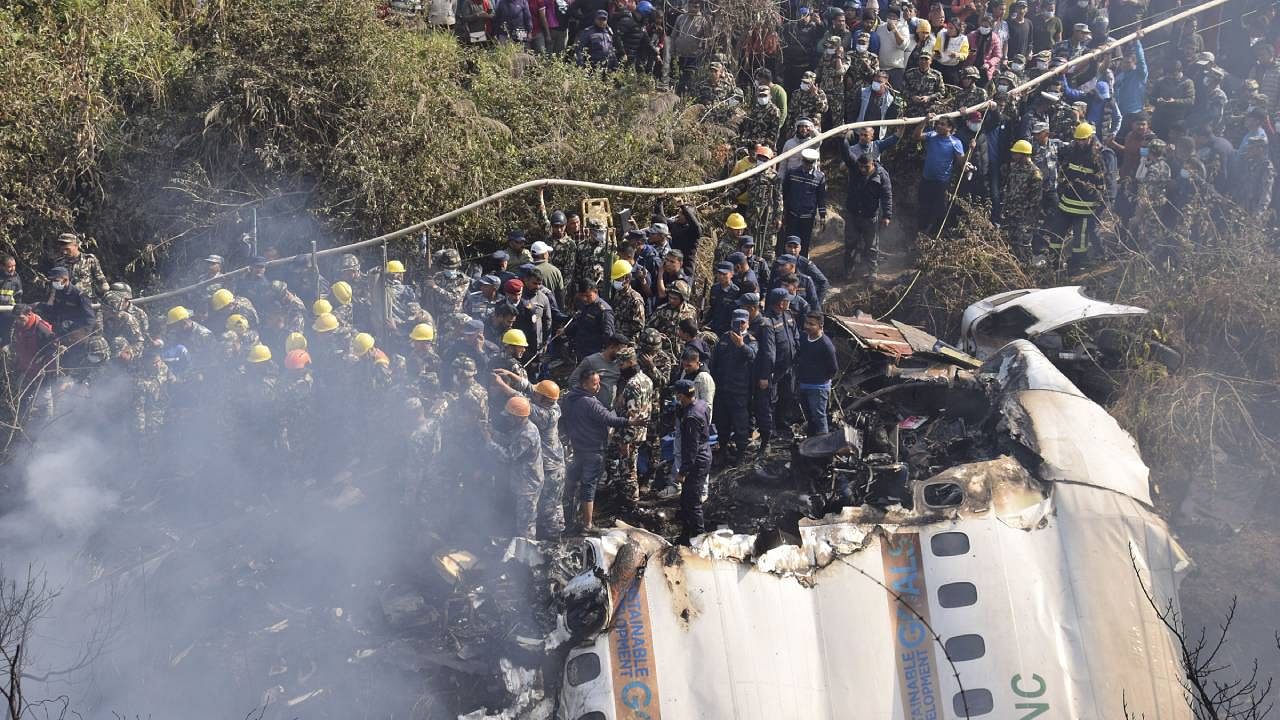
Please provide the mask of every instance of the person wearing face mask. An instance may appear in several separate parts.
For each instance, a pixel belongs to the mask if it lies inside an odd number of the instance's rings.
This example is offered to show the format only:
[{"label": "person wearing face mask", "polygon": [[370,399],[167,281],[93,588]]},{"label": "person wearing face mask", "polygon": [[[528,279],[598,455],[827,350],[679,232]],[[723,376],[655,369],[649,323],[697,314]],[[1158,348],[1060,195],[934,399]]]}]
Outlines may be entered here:
[{"label": "person wearing face mask", "polygon": [[1034,162],[1032,145],[1026,140],[1019,140],[1013,144],[1010,153],[1011,159],[1005,191],[1002,218],[1012,246],[1022,259],[1030,259],[1034,234],[1039,221],[1043,192],[1043,175]]},{"label": "person wearing face mask", "polygon": [[632,265],[627,260],[619,259],[614,261],[611,270],[611,304],[613,308],[617,330],[627,337],[634,338],[646,326],[646,299],[631,285]]},{"label": "person wearing face mask", "polygon": [[755,92],[754,103],[739,125],[738,146],[752,147],[756,145],[775,146],[781,128],[782,116],[778,107],[772,103],[769,87],[758,87]]},{"label": "person wearing face mask", "polygon": [[67,367],[77,367],[83,364],[88,336],[95,330],[96,315],[89,298],[71,283],[70,270],[60,266],[51,269],[48,274],[50,282],[50,294],[46,302],[38,306],[40,316],[48,321],[61,344],[67,348],[63,362]]},{"label": "person wearing face mask", "polygon": [[1059,154],[1058,197],[1058,216],[1056,226],[1049,240],[1049,249],[1073,271],[1081,269],[1088,260],[1096,239],[1098,218],[1105,212],[1104,202],[1107,191],[1107,173],[1093,127],[1087,123],[1079,123],[1073,134],[1073,142],[1063,147]]},{"label": "person wearing face mask", "polygon": [[901,87],[905,78],[905,72],[908,56],[915,45],[910,27],[902,20],[901,13],[897,5],[891,5],[887,13],[885,21],[875,31],[879,44],[878,59],[881,70],[886,72],[891,83],[896,86]]},{"label": "person wearing face mask", "polygon": [[938,65],[938,69],[947,84],[959,86],[960,72],[971,52],[968,37],[960,31],[958,21],[949,18],[935,40],[934,51]]},{"label": "person wearing face mask", "polygon": [[[1001,71],[995,78],[996,92],[1008,92],[1026,79],[1026,59],[1022,54],[1010,55],[1008,59],[1004,64]],[[1000,87],[1003,82],[1004,87]]]},{"label": "person wearing face mask", "polygon": [[[856,101],[856,110],[852,120],[858,122],[880,120],[890,120],[899,117],[898,109],[900,101],[896,94],[892,91],[887,73],[882,69],[876,73],[869,85],[861,91]],[[885,130],[881,128],[864,128],[874,137]]]},{"label": "person wearing face mask", "polygon": [[840,36],[829,36],[823,43],[822,54],[818,62],[816,75],[819,87],[825,93],[828,103],[828,110],[823,125],[831,128],[845,123],[845,113],[844,76],[850,65],[845,59]]},{"label": "person wearing face mask", "polygon": [[1055,15],[1055,6],[1053,1],[1041,3],[1039,12],[1032,18],[1031,37],[1031,53],[1037,53],[1050,50],[1062,40],[1064,28],[1062,20]]},{"label": "person wearing face mask", "polygon": [[933,25],[927,20],[922,19],[917,21],[912,30],[911,48],[908,53],[904,78],[911,68],[917,67],[921,56],[926,55],[932,58],[936,37],[933,31]]},{"label": "person wearing face mask", "polygon": [[109,284],[98,259],[94,254],[83,252],[80,247],[80,237],[73,233],[63,233],[54,240],[57,255],[51,266],[66,268],[70,274],[71,284],[79,289],[81,293],[88,297],[105,294],[109,288]]},{"label": "person wearing face mask", "polygon": [[[1027,0],[1018,0],[1011,7],[1009,17],[1005,20],[1006,32],[1005,50],[1007,57],[1026,56],[1031,52],[1031,24],[1027,16]],[[1021,73],[1022,69],[1014,71]]]},{"label": "person wearing face mask", "polygon": [[[797,122],[795,135],[787,141],[783,147],[784,153],[799,145],[816,134],[816,129],[813,122],[806,117],[801,117]],[[789,173],[800,170],[803,164],[803,157],[798,153],[789,158],[781,165],[778,173],[780,181],[785,183],[786,178]]]},{"label": "person wearing face mask", "polygon": [[849,56],[849,67],[844,78],[844,96],[847,103],[845,113],[846,119],[854,112],[851,106],[855,102],[861,90],[868,86],[879,69],[879,63],[878,56],[869,49],[869,34],[863,33],[855,38],[854,52]]},{"label": "person wearing face mask", "polygon": [[828,94],[818,85],[816,72],[808,71],[803,74],[799,88],[793,95],[791,103],[791,113],[796,119],[796,130],[800,119],[809,119],[814,131],[818,131],[818,123],[829,108]]},{"label": "person wearing face mask", "polygon": [[967,36],[971,51],[969,67],[974,67],[980,72],[977,84],[985,87],[998,71],[1004,54],[1002,40],[993,31],[995,21],[991,16],[987,15],[980,18],[978,28]]}]

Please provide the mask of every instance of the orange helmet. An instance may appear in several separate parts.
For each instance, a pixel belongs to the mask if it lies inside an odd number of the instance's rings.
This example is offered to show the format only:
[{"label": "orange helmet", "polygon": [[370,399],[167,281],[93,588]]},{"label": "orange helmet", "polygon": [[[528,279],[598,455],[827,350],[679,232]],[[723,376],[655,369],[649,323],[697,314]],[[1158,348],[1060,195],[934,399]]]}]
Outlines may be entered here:
[{"label": "orange helmet", "polygon": [[308,352],[304,349],[294,349],[287,353],[284,364],[287,369],[294,370],[302,369],[311,364],[311,358]]},{"label": "orange helmet", "polygon": [[518,417],[529,417],[531,410],[531,405],[527,398],[520,396],[514,396],[509,399],[505,406],[505,411],[510,415]]},{"label": "orange helmet", "polygon": [[754,152],[756,156],[762,156],[768,159],[772,159],[774,156],[774,151],[766,145],[759,144],[755,146]]},{"label": "orange helmet", "polygon": [[557,383],[551,380],[542,380],[533,386],[533,391],[538,394],[552,401],[557,401],[560,395],[560,389]]}]

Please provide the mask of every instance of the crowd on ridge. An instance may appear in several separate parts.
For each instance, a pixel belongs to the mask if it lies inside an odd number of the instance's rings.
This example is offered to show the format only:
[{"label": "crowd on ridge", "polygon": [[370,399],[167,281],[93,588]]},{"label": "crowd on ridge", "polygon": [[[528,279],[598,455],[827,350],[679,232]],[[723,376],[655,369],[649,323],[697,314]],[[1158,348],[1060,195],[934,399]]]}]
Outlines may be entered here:
[{"label": "crowd on ridge", "polygon": [[[915,127],[869,127],[803,153],[732,188],[724,214],[705,220],[693,204],[655,205],[650,222],[623,226],[573,209],[550,212],[541,228],[510,231],[503,248],[472,263],[451,246],[424,258],[369,262],[349,253],[328,269],[305,260],[268,266],[275,256],[245,258],[246,271],[224,280],[225,258],[208,254],[197,274],[205,283],[173,305],[139,307],[128,284],[111,280],[73,232],[55,238],[34,287],[25,287],[12,256],[0,263],[0,332],[22,415],[38,412],[64,388],[113,367],[130,379],[128,410],[141,457],[157,457],[164,442],[197,418],[222,412],[234,418],[227,438],[246,458],[394,458],[396,503],[416,518],[440,517],[459,505],[449,500],[482,492],[510,510],[512,536],[551,538],[593,526],[596,492],[604,486],[632,505],[645,495],[678,499],[684,539],[702,532],[712,464],[749,462],[792,433],[825,434],[837,352],[824,333],[823,304],[831,284],[810,256],[811,244],[833,206],[844,219],[843,274],[875,274],[880,232],[897,218],[892,177],[918,187],[913,224],[923,232],[947,232],[953,192],[985,200],[1014,250],[1031,263],[1055,259],[1076,270],[1096,259],[1108,233],[1140,237],[1145,223],[1179,224],[1181,209],[1197,199],[1270,218],[1280,81],[1274,6],[1254,8],[1218,32],[1243,34],[1220,64],[1189,19],[1167,35],[1157,65],[1141,39],[1068,69],[1065,61],[1109,45],[1108,30],[1133,3],[974,2],[809,8],[784,5],[778,52],[755,59],[719,57],[689,39],[709,22],[697,0],[668,8],[675,16],[657,24],[651,3],[541,5],[534,17],[568,11],[567,31],[558,36],[532,24],[523,35],[506,31],[501,8],[530,0],[501,0],[485,31],[551,53],[577,38],[581,63],[640,65],[645,72],[674,74],[678,90],[705,105],[705,120],[730,127],[738,136],[724,174],[738,174],[829,126],[925,115]],[[653,48],[674,63],[642,63],[630,42],[633,26],[671,29]],[[334,438],[322,430],[337,415],[369,430],[361,438]],[[1009,89],[1057,66],[1054,77],[1016,97]],[[974,105],[985,107],[956,123],[931,115]],[[711,273],[695,274],[692,261],[713,242]],[[844,199],[828,202],[827,171],[843,183]]]}]

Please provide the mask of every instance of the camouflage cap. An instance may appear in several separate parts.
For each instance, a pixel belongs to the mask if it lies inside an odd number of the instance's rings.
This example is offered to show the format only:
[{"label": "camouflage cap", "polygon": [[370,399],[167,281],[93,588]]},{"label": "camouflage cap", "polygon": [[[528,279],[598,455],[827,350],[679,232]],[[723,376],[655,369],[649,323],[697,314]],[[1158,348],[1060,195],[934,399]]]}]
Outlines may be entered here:
[{"label": "camouflage cap", "polygon": [[656,348],[661,346],[663,339],[663,334],[656,329],[651,327],[646,327],[641,332],[638,339],[641,346],[647,348]]},{"label": "camouflage cap", "polygon": [[474,376],[477,372],[477,367],[475,361],[471,358],[467,356],[459,356],[452,361],[452,366],[455,371],[465,375]]},{"label": "camouflage cap", "polygon": [[340,268],[344,270],[352,269],[359,270],[360,268],[360,263],[356,255],[349,253],[341,255],[340,264]]},{"label": "camouflage cap", "polygon": [[636,351],[634,347],[628,345],[620,348],[615,355],[615,359],[619,361],[628,361],[636,359]]},{"label": "camouflage cap", "polygon": [[447,269],[456,269],[461,266],[461,256],[455,248],[446,248],[438,254],[439,258],[438,263],[443,267]]}]

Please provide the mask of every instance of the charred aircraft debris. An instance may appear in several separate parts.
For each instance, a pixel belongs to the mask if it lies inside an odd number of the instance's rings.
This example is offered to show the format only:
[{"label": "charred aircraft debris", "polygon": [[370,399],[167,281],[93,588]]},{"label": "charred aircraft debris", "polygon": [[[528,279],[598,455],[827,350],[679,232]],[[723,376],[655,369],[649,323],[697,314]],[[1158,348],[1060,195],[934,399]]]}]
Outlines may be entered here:
[{"label": "charred aircraft debris", "polygon": [[[275,537],[276,556],[262,558],[236,543],[246,527],[271,527],[270,511],[250,508],[237,520],[180,539],[161,529],[148,543],[133,542],[132,559],[98,557],[101,579],[143,582],[161,572],[178,573],[182,588],[234,587],[237,625],[257,628],[245,635],[223,631],[193,643],[174,643],[168,664],[174,673],[219,669],[262,691],[269,717],[355,717],[368,697],[428,686],[406,718],[447,718],[463,707],[465,720],[608,720],[616,718],[810,718],[1120,717],[1123,704],[1149,718],[1188,718],[1173,643],[1143,594],[1176,604],[1176,585],[1191,563],[1152,507],[1148,474],[1132,439],[1045,354],[1043,333],[1001,322],[993,336],[990,318],[1019,300],[999,296],[974,304],[958,348],[914,327],[861,314],[827,319],[842,369],[831,391],[835,432],[819,437],[799,437],[754,466],[723,468],[714,474],[707,520],[721,529],[695,538],[691,547],[673,547],[670,510],[657,503],[605,530],[555,544],[522,540],[454,544],[441,537],[406,549],[415,571],[394,583],[313,589],[335,607],[276,592],[288,551],[331,553],[336,546]],[[213,577],[183,560],[201,547],[229,547]],[[335,516],[351,511],[346,505],[329,503]]]},{"label": "charred aircraft debris", "polygon": [[[1033,717],[1041,713],[1080,718],[1122,716],[1125,703],[1152,718],[1188,718],[1175,646],[1145,596],[1176,603],[1176,585],[1191,563],[1152,508],[1148,472],[1131,437],[1066,377],[1032,340],[1079,320],[1103,314],[1074,287],[1039,293],[1065,310],[1055,321],[983,352],[983,361],[914,327],[865,316],[830,318],[828,330],[838,341],[842,373],[833,392],[840,422],[835,433],[795,440],[790,451],[745,474],[720,479],[718,514],[754,518],[695,538],[690,548],[673,547],[652,531],[624,524],[566,545],[514,551],[540,578],[555,619],[538,641],[521,637],[521,649],[543,654],[518,674],[519,661],[504,657],[500,670],[511,700],[502,710],[477,710],[464,718],[558,718],[565,720],[644,718]],[[984,314],[966,314],[967,339],[983,343]]]}]

